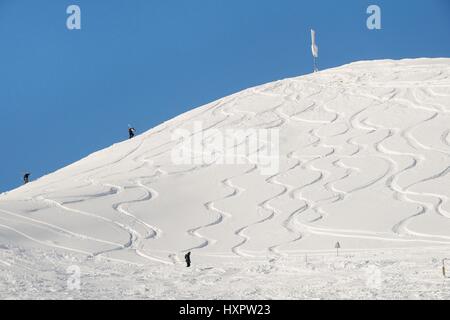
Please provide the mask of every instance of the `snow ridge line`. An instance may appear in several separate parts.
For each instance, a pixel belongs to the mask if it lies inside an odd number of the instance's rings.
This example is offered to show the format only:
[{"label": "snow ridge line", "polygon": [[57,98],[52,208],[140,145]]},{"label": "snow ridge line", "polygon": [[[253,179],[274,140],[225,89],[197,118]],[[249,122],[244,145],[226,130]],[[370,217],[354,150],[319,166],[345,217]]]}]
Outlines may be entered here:
[{"label": "snow ridge line", "polygon": [[[81,176],[81,175],[95,171],[121,162],[132,155],[132,154],[136,152],[141,148],[144,143],[146,139],[147,139],[152,135],[150,135],[139,138],[140,140],[139,144],[134,148],[129,151],[124,155],[118,159],[109,163],[93,168],[86,170],[76,174],[77,177]],[[66,176],[64,179],[56,180],[41,187],[43,188],[47,188],[50,186],[60,182],[64,180],[68,180]],[[156,134],[163,130],[162,128],[161,130],[154,133],[155,134]]]},{"label": "snow ridge line", "polygon": [[[133,159],[133,161],[137,162],[142,160],[147,154],[155,150],[168,145],[172,144],[175,142],[177,143],[171,148],[149,156],[145,159],[152,159],[171,151],[174,147],[180,144],[184,141],[185,137],[181,137],[177,142],[173,140],[168,141],[153,148],[147,151],[143,154]],[[197,114],[190,118],[186,119],[178,124],[174,126],[170,129],[170,133],[173,133],[176,129],[180,127],[185,123],[196,118],[201,116],[209,112],[214,113],[216,109],[221,109],[221,106],[225,103],[227,103],[223,101],[226,99],[221,99],[213,105],[199,114]],[[206,131],[212,129],[229,119],[230,115],[225,114],[224,118],[201,130],[200,131],[192,133],[188,136],[191,137],[195,135]],[[230,101],[233,101],[233,97]]]}]

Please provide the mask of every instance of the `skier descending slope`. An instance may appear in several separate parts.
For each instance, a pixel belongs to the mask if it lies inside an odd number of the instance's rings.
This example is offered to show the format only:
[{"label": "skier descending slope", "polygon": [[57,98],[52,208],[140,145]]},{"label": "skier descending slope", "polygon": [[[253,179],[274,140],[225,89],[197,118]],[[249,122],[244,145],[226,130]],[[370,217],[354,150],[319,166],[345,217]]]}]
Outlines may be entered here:
[{"label": "skier descending slope", "polygon": [[29,182],[29,178],[31,174],[32,173],[28,173],[28,172],[24,174],[23,178],[24,184],[27,184]]},{"label": "skier descending slope", "polygon": [[191,260],[190,258],[191,252],[188,252],[185,256],[185,260],[188,268],[189,268],[191,264]]},{"label": "skier descending slope", "polygon": [[128,131],[129,135],[129,139],[131,139],[135,136],[135,132],[136,132],[135,128],[131,127],[129,127]]}]

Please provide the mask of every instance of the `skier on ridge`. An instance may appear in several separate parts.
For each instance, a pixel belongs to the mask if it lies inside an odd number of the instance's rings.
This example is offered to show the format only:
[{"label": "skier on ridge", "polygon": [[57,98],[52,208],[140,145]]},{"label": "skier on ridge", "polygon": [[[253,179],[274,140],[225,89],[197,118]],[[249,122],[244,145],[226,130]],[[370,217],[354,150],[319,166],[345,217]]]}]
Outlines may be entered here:
[{"label": "skier on ridge", "polygon": [[129,139],[131,139],[135,136],[135,132],[136,132],[135,128],[131,127],[129,127],[128,131],[129,135]]},{"label": "skier on ridge", "polygon": [[188,268],[189,268],[191,264],[191,260],[190,258],[191,252],[188,252],[185,256],[185,260]]},{"label": "skier on ridge", "polygon": [[29,182],[29,178],[31,174],[32,173],[28,173],[28,172],[24,174],[23,178],[24,184],[30,183]]}]

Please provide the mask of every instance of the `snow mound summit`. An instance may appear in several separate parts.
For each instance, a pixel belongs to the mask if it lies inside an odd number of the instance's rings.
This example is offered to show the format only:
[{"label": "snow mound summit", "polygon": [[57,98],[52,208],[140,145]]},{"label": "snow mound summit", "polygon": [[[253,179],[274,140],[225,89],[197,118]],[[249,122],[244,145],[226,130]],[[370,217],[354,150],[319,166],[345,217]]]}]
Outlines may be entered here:
[{"label": "snow mound summit", "polygon": [[415,59],[415,60],[359,62],[300,77],[278,81],[242,91],[181,115],[139,136],[95,153],[80,161],[0,197],[0,242],[23,247],[49,248],[137,263],[153,262],[170,264],[179,262],[184,252],[193,251],[196,257],[257,257],[293,255],[313,251],[332,251],[338,241],[342,250],[438,246],[450,244],[450,59]]}]

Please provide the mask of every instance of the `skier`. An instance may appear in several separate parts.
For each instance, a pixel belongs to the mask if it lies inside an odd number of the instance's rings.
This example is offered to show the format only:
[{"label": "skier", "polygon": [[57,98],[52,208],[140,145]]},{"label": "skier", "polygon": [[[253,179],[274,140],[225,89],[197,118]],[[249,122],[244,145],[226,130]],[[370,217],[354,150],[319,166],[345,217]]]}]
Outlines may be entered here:
[{"label": "skier", "polygon": [[131,127],[129,127],[128,131],[129,135],[129,139],[132,139],[135,135],[135,130],[136,132],[135,128]]},{"label": "skier", "polygon": [[191,252],[188,252],[185,256],[185,260],[188,268],[189,266],[190,268],[191,263],[191,259],[190,258]]},{"label": "skier", "polygon": [[24,174],[23,178],[24,184],[27,184],[29,182],[29,178],[31,174],[27,172],[27,173]]}]

